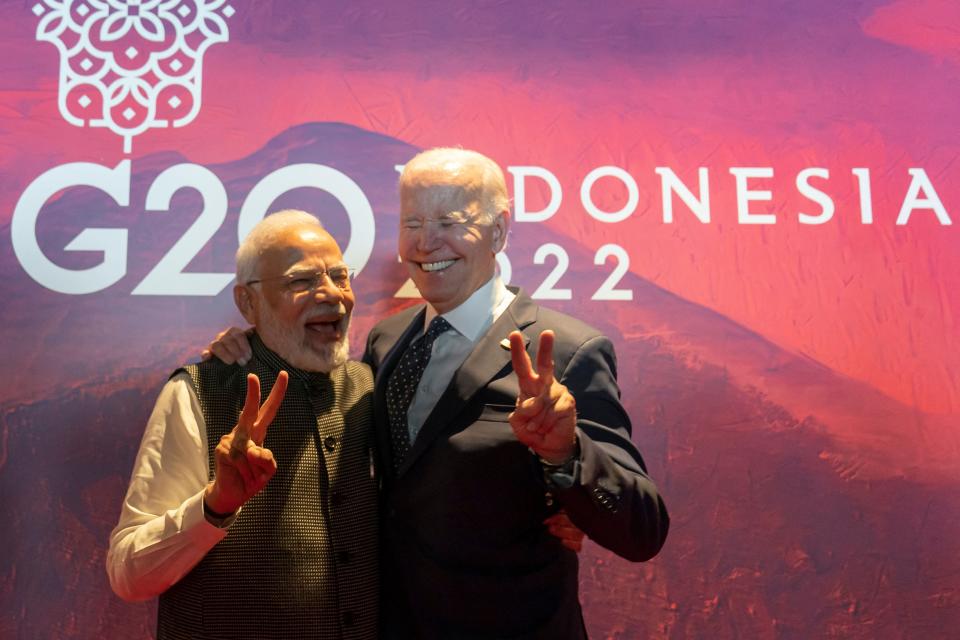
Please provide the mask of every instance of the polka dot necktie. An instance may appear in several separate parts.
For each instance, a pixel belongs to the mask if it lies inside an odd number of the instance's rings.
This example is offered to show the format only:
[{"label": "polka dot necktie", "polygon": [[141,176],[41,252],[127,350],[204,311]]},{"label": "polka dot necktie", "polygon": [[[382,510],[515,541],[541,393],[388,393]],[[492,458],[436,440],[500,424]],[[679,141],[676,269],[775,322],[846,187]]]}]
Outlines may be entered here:
[{"label": "polka dot necktie", "polygon": [[412,401],[431,356],[432,347],[436,337],[453,328],[442,316],[436,316],[431,322],[425,334],[419,339],[410,344],[401,357],[389,380],[386,395],[388,419],[390,423],[394,473],[398,471],[410,447],[410,439],[407,418],[407,411]]}]

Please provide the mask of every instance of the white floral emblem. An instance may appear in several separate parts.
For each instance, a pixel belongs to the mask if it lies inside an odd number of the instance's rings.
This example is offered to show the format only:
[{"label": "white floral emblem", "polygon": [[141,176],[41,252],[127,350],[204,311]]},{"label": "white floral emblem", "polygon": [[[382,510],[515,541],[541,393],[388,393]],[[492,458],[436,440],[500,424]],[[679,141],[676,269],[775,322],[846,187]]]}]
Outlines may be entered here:
[{"label": "white floral emblem", "polygon": [[75,126],[106,127],[124,139],[124,153],[131,153],[133,137],[150,128],[181,127],[191,122],[199,111],[201,103],[202,58],[209,45],[229,40],[226,22],[235,12],[226,0],[44,0],[33,5],[33,13],[40,18],[36,39],[53,43],[60,52],[59,109],[65,120]]}]

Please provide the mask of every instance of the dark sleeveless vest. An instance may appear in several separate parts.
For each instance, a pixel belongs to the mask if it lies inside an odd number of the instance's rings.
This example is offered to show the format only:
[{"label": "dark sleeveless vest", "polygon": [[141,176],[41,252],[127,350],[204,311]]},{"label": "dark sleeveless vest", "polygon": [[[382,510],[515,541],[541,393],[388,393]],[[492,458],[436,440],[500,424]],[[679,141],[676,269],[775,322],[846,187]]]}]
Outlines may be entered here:
[{"label": "dark sleeveless vest", "polygon": [[282,368],[290,373],[290,385],[264,442],[277,461],[278,471],[262,491],[246,503],[222,539],[189,574],[159,597],[158,640],[231,638],[256,639],[360,639],[377,637],[377,489],[371,463],[373,380],[368,366],[352,361],[328,374],[310,373],[294,369],[252,336],[253,358],[246,366],[226,365],[216,359],[183,368],[192,379],[205,418],[211,481],[214,473],[213,452],[221,437],[234,428],[245,398],[247,373],[255,373],[261,381],[261,401],[265,400]]}]

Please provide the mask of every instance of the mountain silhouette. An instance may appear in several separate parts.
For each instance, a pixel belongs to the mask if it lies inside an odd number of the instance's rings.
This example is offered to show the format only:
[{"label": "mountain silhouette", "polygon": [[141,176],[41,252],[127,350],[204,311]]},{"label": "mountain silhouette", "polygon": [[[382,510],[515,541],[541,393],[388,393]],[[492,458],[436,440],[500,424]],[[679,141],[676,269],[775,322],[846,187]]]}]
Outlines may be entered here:
[{"label": "mountain silhouette", "polygon": [[[590,544],[581,556],[581,594],[591,637],[737,638],[794,637],[897,638],[958,627],[960,616],[954,577],[960,569],[960,509],[956,500],[958,447],[950,416],[927,416],[804,356],[782,349],[754,331],[629,273],[618,284],[633,291],[633,301],[589,300],[613,267],[593,265],[593,255],[566,235],[562,226],[517,224],[511,237],[512,282],[533,292],[554,265],[533,265],[530,255],[548,241],[564,247],[572,264],[556,286],[572,288],[575,300],[543,302],[602,328],[615,341],[624,403],[634,422],[634,437],[666,499],[673,523],[664,552],[649,563],[634,566]],[[229,287],[209,298],[134,296],[129,293],[200,214],[201,198],[189,190],[174,195],[170,212],[144,212],[145,193],[161,171],[189,159],[168,152],[134,160],[130,207],[122,208],[92,189],[70,190],[45,207],[37,227],[43,249],[56,263],[76,268],[94,264],[98,257],[61,250],[85,226],[129,228],[129,271],[120,282],[95,294],[70,296],[43,290],[21,270],[10,250],[0,254],[0,291],[9,302],[2,311],[2,330],[16,376],[0,393],[0,487],[7,523],[0,534],[3,601],[0,636],[142,638],[152,631],[154,604],[126,605],[110,593],[103,567],[108,534],[114,525],[142,430],[158,389],[174,366],[195,356],[220,328],[239,323]],[[407,278],[396,258],[397,198],[395,169],[418,150],[402,142],[340,123],[309,123],[286,130],[246,159],[207,167],[224,183],[230,203],[225,222],[187,269],[193,271],[232,272],[239,212],[248,192],[262,176],[287,165],[306,162],[330,165],[351,177],[365,191],[376,217],[374,254],[356,281],[358,300],[351,335],[355,357],[372,323],[415,300],[393,298]],[[317,213],[342,245],[351,236],[347,217],[338,200],[318,189],[302,188],[280,196],[269,209],[296,207]]]}]

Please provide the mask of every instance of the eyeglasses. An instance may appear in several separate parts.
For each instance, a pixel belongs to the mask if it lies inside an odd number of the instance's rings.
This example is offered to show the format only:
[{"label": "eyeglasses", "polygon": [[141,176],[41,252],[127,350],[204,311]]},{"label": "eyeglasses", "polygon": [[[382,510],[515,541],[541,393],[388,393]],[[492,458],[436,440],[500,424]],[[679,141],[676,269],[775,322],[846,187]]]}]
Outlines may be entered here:
[{"label": "eyeglasses", "polygon": [[333,284],[341,290],[350,290],[351,282],[355,274],[352,270],[345,266],[335,266],[324,271],[306,272],[300,272],[274,277],[251,280],[245,284],[250,285],[274,281],[285,281],[284,286],[287,291],[294,293],[298,293],[318,290],[322,285],[324,276],[328,276]]}]

